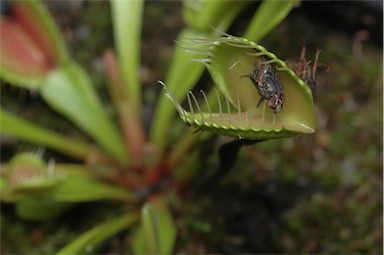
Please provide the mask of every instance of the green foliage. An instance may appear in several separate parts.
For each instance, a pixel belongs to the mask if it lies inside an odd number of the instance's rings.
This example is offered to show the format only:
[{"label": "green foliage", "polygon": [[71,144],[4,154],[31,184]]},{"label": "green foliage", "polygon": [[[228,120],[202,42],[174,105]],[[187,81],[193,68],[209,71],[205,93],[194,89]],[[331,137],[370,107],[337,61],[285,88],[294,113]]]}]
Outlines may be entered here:
[{"label": "green foliage", "polygon": [[263,1],[257,11],[249,25],[244,35],[244,37],[254,42],[258,42],[265,36],[286,17],[294,6],[299,4],[300,0],[287,1],[283,1],[267,0]]},{"label": "green foliage", "polygon": [[131,101],[131,105],[136,111],[140,112],[141,108],[141,90],[138,76],[140,63],[140,44],[142,13],[144,2],[143,0],[133,0],[129,1],[121,0],[114,0],[116,1],[111,1],[114,30],[114,36],[116,48],[119,57],[120,71],[121,69],[123,83]]},{"label": "green foliage", "polygon": [[48,104],[54,109],[65,116],[76,124],[96,140],[105,151],[120,163],[127,165],[129,159],[120,134],[110,119],[95,92],[89,77],[79,65],[69,62],[61,66],[56,70],[49,73],[43,83],[41,91],[41,95]]},{"label": "green foliage", "polygon": [[94,227],[85,233],[80,236],[74,241],[66,246],[60,249],[56,254],[93,254],[95,247],[107,238],[127,228],[131,227],[137,220],[137,213],[131,212],[119,217],[115,219],[109,220],[101,224]]},{"label": "green foliage", "polygon": [[30,142],[49,147],[78,159],[84,159],[96,150],[92,146],[62,135],[42,127],[20,118],[0,108],[1,117],[2,121],[1,126],[1,133],[17,137],[22,140]]},{"label": "green foliage", "polygon": [[163,197],[158,197],[150,202],[148,202],[141,208],[141,224],[135,235],[135,238],[133,244],[133,250],[135,254],[172,254],[172,252],[176,237],[176,228],[171,215]]}]

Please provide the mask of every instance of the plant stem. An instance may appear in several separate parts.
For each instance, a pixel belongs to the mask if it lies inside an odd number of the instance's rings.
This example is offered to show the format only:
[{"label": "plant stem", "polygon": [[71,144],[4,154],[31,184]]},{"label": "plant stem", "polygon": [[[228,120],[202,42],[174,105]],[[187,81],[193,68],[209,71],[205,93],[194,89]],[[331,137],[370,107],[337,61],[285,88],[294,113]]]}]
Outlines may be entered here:
[{"label": "plant stem", "polygon": [[110,86],[108,86],[112,100],[117,110],[117,113],[124,137],[125,142],[130,154],[132,162],[132,166],[136,169],[142,168],[143,164],[144,148],[146,139],[144,133],[142,122],[138,111],[132,105],[133,102],[130,101],[123,86],[122,78],[117,63],[114,53],[110,50],[106,50],[103,56],[110,82]]},{"label": "plant stem", "polygon": [[115,46],[117,53],[119,65],[121,73],[122,84],[122,88],[129,96],[131,106],[135,111],[140,112],[141,110],[141,89],[140,82],[138,78],[138,72],[140,64],[141,31],[142,23],[142,15],[144,4],[144,0],[113,0],[111,4],[114,34]]},{"label": "plant stem", "polygon": [[89,144],[61,135],[32,123],[7,112],[0,108],[1,118],[1,133],[10,135],[14,137],[54,149],[74,158],[86,161],[92,160],[96,162],[108,160],[108,157],[96,148]]},{"label": "plant stem", "polygon": [[81,254],[85,253],[87,248],[92,248],[99,244],[104,240],[109,237],[125,229],[130,227],[137,222],[139,218],[136,213],[131,212],[118,218],[110,220],[98,225],[91,229],[86,232],[77,238],[75,240],[58,251],[56,254]]}]

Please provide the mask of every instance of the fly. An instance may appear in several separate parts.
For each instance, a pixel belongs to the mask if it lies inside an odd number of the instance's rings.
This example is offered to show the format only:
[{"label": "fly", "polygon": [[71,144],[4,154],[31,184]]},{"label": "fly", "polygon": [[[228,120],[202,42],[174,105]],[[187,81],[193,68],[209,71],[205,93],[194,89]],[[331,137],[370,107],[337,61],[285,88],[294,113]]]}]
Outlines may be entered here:
[{"label": "fly", "polygon": [[[284,94],[282,92],[282,87],[281,82],[274,67],[270,64],[261,62],[258,68],[256,66],[254,72],[246,75],[241,76],[240,78],[245,77],[249,77],[252,82],[255,86],[258,92],[261,97],[257,105],[258,108],[262,101],[266,100],[268,106],[274,110],[274,114],[280,111],[283,105],[285,98]],[[261,61],[266,61],[265,56]]]}]

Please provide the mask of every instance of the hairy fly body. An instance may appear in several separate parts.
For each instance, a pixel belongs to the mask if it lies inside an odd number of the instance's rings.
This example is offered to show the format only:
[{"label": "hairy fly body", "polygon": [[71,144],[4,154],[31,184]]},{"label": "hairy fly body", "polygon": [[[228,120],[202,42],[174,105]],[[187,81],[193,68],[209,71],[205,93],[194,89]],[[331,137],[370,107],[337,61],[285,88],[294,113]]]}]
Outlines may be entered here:
[{"label": "hairy fly body", "polygon": [[[282,92],[282,87],[281,82],[274,67],[270,64],[261,62],[259,66],[255,68],[254,72],[247,75],[242,75],[241,77],[249,77],[252,82],[255,86],[258,91],[258,93],[261,97],[257,105],[258,108],[263,100],[266,100],[268,106],[274,110],[274,114],[280,111],[283,105],[285,98],[284,94]],[[263,57],[262,61],[267,61]]]}]

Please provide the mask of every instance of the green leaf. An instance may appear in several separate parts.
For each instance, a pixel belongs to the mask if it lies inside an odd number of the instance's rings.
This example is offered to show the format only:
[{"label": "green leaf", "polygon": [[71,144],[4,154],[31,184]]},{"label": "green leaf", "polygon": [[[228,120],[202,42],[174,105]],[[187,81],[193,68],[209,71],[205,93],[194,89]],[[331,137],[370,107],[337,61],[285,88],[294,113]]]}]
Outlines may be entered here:
[{"label": "green leaf", "polygon": [[274,28],[287,16],[291,9],[297,5],[301,0],[287,0],[283,1],[275,0],[264,0],[261,4],[254,16],[243,37],[251,41],[258,42],[270,32]]},{"label": "green leaf", "polygon": [[136,233],[133,244],[133,250],[135,254],[171,254],[173,250],[176,236],[176,228],[169,210],[163,197],[158,197],[146,203],[141,210],[141,225]]},{"label": "green leaf", "polygon": [[137,222],[138,218],[138,214],[131,212],[119,217],[115,219],[109,220],[101,224],[94,227],[77,238],[69,244],[59,250],[56,254],[90,254],[94,253],[95,247],[109,237],[120,232],[121,231],[130,227]]},{"label": "green leaf", "polygon": [[232,21],[242,9],[253,2],[249,1],[221,1],[203,0],[199,1],[191,0],[186,0],[182,2],[184,3],[183,14],[184,20],[188,27],[192,28],[197,31],[208,33],[211,33],[212,27],[220,30],[222,29],[226,30]]},{"label": "green leaf", "polygon": [[[66,175],[65,181],[63,182],[54,189],[50,195],[53,199],[57,201],[70,202],[85,202],[101,200],[112,200],[128,202],[134,202],[136,198],[132,192],[118,186],[108,184],[104,183],[96,178],[90,174],[83,171],[75,171],[63,171]],[[60,170],[64,170],[63,166]]]},{"label": "green leaf", "polygon": [[[183,48],[176,47],[174,50],[170,68],[168,70],[165,81],[174,92],[174,97],[181,101],[186,97],[185,91],[193,87],[201,75],[205,67],[199,63],[191,61],[191,58],[198,57],[185,52]],[[164,97],[160,97],[156,107],[156,111],[153,122],[151,126],[151,141],[160,152],[165,148],[167,140],[167,133],[174,117],[175,110],[171,102]],[[184,29],[179,35],[178,39],[181,43],[187,39],[184,38],[192,38],[197,37],[202,38],[206,38],[207,34],[198,33],[188,29]]]},{"label": "green leaf", "polygon": [[136,111],[140,112],[141,106],[141,88],[139,80],[140,52],[140,44],[143,6],[144,2],[143,0],[116,0],[111,1],[112,9],[112,15],[113,21],[115,42],[119,60],[120,68],[122,75],[123,83],[127,91],[131,104],[135,109]]},{"label": "green leaf", "polygon": [[[192,91],[188,94],[189,112],[182,108],[170,92],[166,93],[176,107],[182,120],[200,129],[215,133],[247,139],[260,140],[293,136],[297,135],[314,133],[316,128],[316,115],[311,91],[307,85],[281,60],[261,46],[242,38],[227,35],[214,41],[215,40],[193,40],[198,44],[207,43],[208,47],[205,56],[202,51],[202,61],[206,63],[216,86],[223,95],[217,92],[217,99],[218,111],[213,113],[214,107],[210,107],[207,111],[203,111]],[[266,100],[260,107],[256,107],[261,98],[255,86],[247,76],[254,73],[256,67],[268,64],[276,68],[276,73],[282,86],[285,99],[283,109],[276,113],[266,105]],[[203,91],[203,100],[209,105],[207,97]]]},{"label": "green leaf", "polygon": [[15,115],[9,113],[0,108],[1,119],[1,123],[0,130],[1,134],[5,134],[10,135],[19,139],[34,143],[51,148],[73,157],[77,159],[85,160],[87,156],[93,155],[97,153],[97,149],[90,145],[79,141],[72,138],[61,135],[39,126],[22,119]]},{"label": "green leaf", "polygon": [[73,203],[68,203],[55,201],[51,199],[43,198],[29,198],[16,202],[16,213],[21,219],[33,221],[48,221],[53,219],[64,213],[74,205]]},{"label": "green leaf", "polygon": [[127,150],[124,145],[123,140],[115,125],[111,121],[97,95],[88,76],[81,67],[73,62],[70,62],[51,72],[44,81],[41,91],[41,94],[45,101],[54,109],[65,116],[76,124],[88,134],[96,140],[108,154],[122,164],[128,164]]}]

